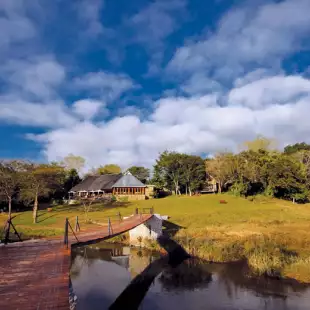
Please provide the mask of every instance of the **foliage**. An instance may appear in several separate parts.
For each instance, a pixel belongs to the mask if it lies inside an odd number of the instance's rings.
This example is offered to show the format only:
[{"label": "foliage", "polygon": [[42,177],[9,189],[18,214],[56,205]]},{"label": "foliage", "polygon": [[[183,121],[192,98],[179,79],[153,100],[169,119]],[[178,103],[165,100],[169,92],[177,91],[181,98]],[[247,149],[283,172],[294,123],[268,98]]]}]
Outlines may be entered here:
[{"label": "foliage", "polygon": [[100,166],[100,167],[96,169],[96,173],[100,175],[107,174],[118,174],[122,172],[120,167],[118,165],[114,164],[106,164],[108,165]]},{"label": "foliage", "polygon": [[8,205],[9,217],[11,217],[12,199],[13,201],[14,196],[16,197],[20,180],[20,173],[19,168],[21,164],[21,162],[14,160],[10,161],[2,161],[0,164],[0,196],[4,198],[7,201]]},{"label": "foliage", "polygon": [[170,152],[166,151],[161,153],[154,167],[154,174],[152,182],[155,185],[159,188],[165,188],[175,192],[175,194],[179,194],[183,193],[190,194],[201,187],[205,180],[206,174],[205,176],[204,161],[198,156],[189,155],[175,152]]},{"label": "foliage", "polygon": [[292,154],[301,151],[305,150],[306,151],[310,151],[310,145],[304,142],[300,143],[296,143],[292,145],[287,145],[284,149],[284,153],[287,154]]},{"label": "foliage", "polygon": [[260,151],[258,150],[271,151],[275,149],[276,149],[277,144],[276,140],[272,139],[270,139],[261,135],[259,135],[253,140],[244,142],[244,146],[246,150],[250,150],[256,152]]},{"label": "foliage", "polygon": [[29,204],[33,202],[33,220],[35,224],[37,220],[37,213],[39,205],[39,198],[48,196],[51,193],[56,191],[63,183],[65,174],[63,168],[54,164],[43,164],[25,163],[21,176],[20,185],[20,192],[21,198],[24,202]]},{"label": "foliage", "polygon": [[140,166],[133,166],[129,168],[128,171],[142,182],[142,183],[146,184],[149,179],[150,175],[150,170],[147,168]]},{"label": "foliage", "polygon": [[85,160],[83,157],[74,155],[73,154],[69,154],[64,158],[62,163],[66,169],[70,171],[73,170],[77,171],[79,173],[85,165]]}]

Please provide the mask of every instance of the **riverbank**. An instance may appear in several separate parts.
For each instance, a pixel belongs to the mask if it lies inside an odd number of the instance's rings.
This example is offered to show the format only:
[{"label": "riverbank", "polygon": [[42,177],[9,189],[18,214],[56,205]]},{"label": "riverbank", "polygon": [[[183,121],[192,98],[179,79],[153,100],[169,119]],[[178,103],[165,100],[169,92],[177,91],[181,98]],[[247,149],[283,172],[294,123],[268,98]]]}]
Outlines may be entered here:
[{"label": "riverbank", "polygon": [[[108,216],[115,216],[119,211],[124,216],[131,214],[136,207],[154,207],[156,213],[169,216],[169,221],[166,225],[166,231],[189,252],[206,260],[216,262],[228,262],[246,259],[254,273],[258,275],[264,274],[281,278],[291,278],[306,283],[310,283],[310,204],[300,205],[285,201],[261,197],[251,200],[224,195],[209,195],[193,197],[172,197],[106,206],[96,205],[89,214],[89,218],[105,224]],[[67,216],[72,223],[78,215],[82,225],[86,228],[92,224],[85,224],[82,207],[66,206],[54,207],[52,212],[40,211],[38,224],[31,224],[31,211],[20,213],[14,220],[17,229],[25,235],[37,236],[58,235],[63,234],[64,220]]]}]

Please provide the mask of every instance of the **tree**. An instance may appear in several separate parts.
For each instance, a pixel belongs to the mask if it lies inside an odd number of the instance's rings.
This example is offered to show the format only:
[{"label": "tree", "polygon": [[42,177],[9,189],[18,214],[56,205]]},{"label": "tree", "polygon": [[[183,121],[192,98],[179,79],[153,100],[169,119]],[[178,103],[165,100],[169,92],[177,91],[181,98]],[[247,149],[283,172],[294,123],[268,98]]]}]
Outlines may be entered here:
[{"label": "tree", "polygon": [[128,171],[137,178],[143,183],[145,184],[148,180],[150,176],[150,170],[144,167],[140,166],[133,166],[129,168]]},{"label": "tree", "polygon": [[211,176],[217,181],[219,190],[219,193],[221,193],[224,186],[225,186],[229,183],[233,183],[237,178],[236,173],[236,163],[235,159],[233,155],[229,153],[218,153],[213,159],[205,161],[206,169],[206,173]]},{"label": "tree", "polygon": [[19,186],[20,178],[19,171],[18,166],[19,168],[19,162],[17,161],[2,161],[0,164],[0,195],[3,196],[8,203],[8,210],[9,212],[8,217],[11,218],[13,196],[16,195],[18,184]]},{"label": "tree", "polygon": [[51,193],[58,189],[63,183],[64,179],[64,168],[56,165],[42,164],[27,163],[24,167],[23,176],[21,180],[21,197],[24,202],[29,203],[33,203],[33,222],[36,223],[37,221],[37,214],[39,206],[39,198],[47,196]]},{"label": "tree", "polygon": [[251,150],[256,152],[260,150],[270,151],[276,149],[277,145],[277,144],[276,140],[267,138],[263,136],[259,135],[253,140],[244,142],[244,146],[246,150]]},{"label": "tree", "polygon": [[108,164],[104,166],[99,166],[101,167],[97,168],[96,173],[101,175],[106,174],[120,174],[122,171],[120,167],[118,165],[114,164]]},{"label": "tree", "polygon": [[184,154],[182,160],[182,165],[183,177],[185,185],[185,190],[186,194],[190,193],[190,197],[192,195],[192,191],[198,189],[202,186],[206,179],[206,176],[204,160],[201,157],[197,156]]},{"label": "tree", "polygon": [[291,145],[287,145],[284,149],[284,153],[287,154],[291,154],[296,153],[300,151],[310,151],[310,145],[304,142],[300,143],[298,143]]},{"label": "tree", "polygon": [[70,170],[75,169],[79,174],[85,165],[85,160],[83,157],[74,155],[73,154],[69,154],[64,158],[62,163],[66,169],[66,170]]},{"label": "tree", "polygon": [[282,197],[288,199],[297,199],[305,201],[307,198],[308,193],[305,185],[306,181],[305,175],[300,163],[297,160],[290,156],[284,155],[279,154],[274,156],[271,162],[267,164],[268,172],[268,185],[273,192],[276,197]]},{"label": "tree", "polygon": [[182,162],[183,154],[172,152],[164,151],[166,152],[161,153],[154,166],[154,176],[156,180],[164,186],[171,190],[175,190],[175,194],[180,194],[180,187],[182,176]]}]

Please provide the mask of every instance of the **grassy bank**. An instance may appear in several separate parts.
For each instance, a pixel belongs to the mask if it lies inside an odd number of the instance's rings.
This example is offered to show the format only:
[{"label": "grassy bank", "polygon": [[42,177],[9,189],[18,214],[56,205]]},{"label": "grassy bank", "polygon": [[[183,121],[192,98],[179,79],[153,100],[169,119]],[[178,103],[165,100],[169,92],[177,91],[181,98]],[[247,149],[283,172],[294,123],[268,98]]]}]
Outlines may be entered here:
[{"label": "grassy bank", "polygon": [[[169,216],[168,230],[187,250],[194,254],[211,261],[218,262],[233,261],[246,258],[254,273],[293,278],[299,281],[310,283],[310,204],[302,205],[293,204],[282,200],[259,198],[252,201],[227,195],[208,195],[197,197],[168,197],[163,199],[151,200],[107,206],[95,206],[93,212],[89,213],[89,218],[99,222],[106,222],[108,216],[115,216],[119,211],[124,215],[130,215],[136,207],[154,207],[156,213]],[[83,223],[84,218],[82,208],[78,207],[59,206],[51,212],[40,211],[37,225],[32,224],[31,212],[25,212],[18,214],[14,221],[19,231],[29,235],[36,236],[59,235],[63,233],[64,220],[67,216],[73,224],[75,216],[79,215],[83,228],[92,225]],[[219,200],[225,200],[227,204],[221,204]]]}]

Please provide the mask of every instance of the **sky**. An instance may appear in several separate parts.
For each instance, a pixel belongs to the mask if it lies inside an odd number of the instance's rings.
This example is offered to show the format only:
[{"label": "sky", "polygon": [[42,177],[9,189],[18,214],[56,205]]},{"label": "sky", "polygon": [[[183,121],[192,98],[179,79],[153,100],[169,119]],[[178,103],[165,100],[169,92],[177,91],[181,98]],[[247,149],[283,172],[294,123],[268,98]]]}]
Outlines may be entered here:
[{"label": "sky", "polygon": [[20,158],[43,162],[58,161],[70,153],[84,157],[89,168],[110,163],[119,164],[124,170],[132,165],[152,166],[159,153],[166,150],[206,156],[221,151],[237,151],[241,143],[261,135],[275,139],[280,147],[302,141],[310,143],[310,0],[304,0],[210,0],[206,1],[192,0],[77,0],[73,1],[59,0],[0,0],[0,158]]}]

